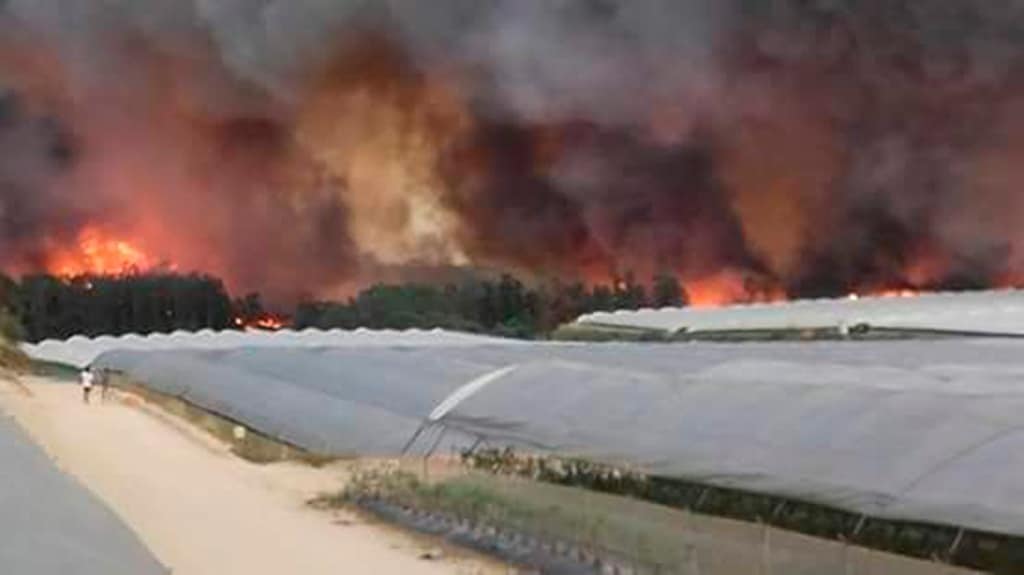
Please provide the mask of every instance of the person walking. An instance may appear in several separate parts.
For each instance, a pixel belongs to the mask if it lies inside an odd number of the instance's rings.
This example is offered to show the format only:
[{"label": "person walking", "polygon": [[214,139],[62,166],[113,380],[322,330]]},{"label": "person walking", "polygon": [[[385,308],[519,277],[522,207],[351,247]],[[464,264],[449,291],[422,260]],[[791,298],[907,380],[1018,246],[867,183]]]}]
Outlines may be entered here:
[{"label": "person walking", "polygon": [[95,376],[92,370],[92,366],[88,366],[80,373],[80,383],[82,391],[84,403],[89,404],[90,402],[90,396],[95,380]]},{"label": "person walking", "polygon": [[101,368],[96,373],[96,382],[100,389],[101,403],[105,403],[107,399],[110,389],[110,384],[111,374],[109,370]]}]

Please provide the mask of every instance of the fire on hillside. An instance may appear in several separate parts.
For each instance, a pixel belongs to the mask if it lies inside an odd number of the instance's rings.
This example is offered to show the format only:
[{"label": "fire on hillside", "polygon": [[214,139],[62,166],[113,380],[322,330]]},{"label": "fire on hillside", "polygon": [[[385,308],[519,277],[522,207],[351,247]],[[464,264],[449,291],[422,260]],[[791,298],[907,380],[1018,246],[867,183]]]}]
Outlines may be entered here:
[{"label": "fire on hillside", "polygon": [[535,278],[557,278],[609,285],[626,272],[643,281],[662,273],[677,277],[694,305],[1018,285],[1024,274],[1024,236],[1020,232],[1024,152],[1024,21],[1011,3],[965,0],[954,7],[903,0],[884,2],[581,1],[568,3],[516,2],[369,3],[360,11],[344,3],[272,0],[208,10],[202,2],[167,3],[160,22],[143,16],[146,10],[113,10],[97,0],[86,0],[72,31],[59,3],[14,2],[0,6],[0,269],[10,272],[122,273],[174,264],[222,277],[233,292],[259,291],[275,303],[345,295],[379,279],[378,270],[436,266],[480,266]]}]

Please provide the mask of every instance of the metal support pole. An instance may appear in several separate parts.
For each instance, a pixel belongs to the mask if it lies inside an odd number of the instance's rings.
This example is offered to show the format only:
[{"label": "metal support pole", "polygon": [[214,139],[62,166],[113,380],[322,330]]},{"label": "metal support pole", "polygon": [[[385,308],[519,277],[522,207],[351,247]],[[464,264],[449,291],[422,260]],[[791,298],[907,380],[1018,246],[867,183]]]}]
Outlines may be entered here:
[{"label": "metal support pole", "polygon": [[711,487],[705,487],[702,492],[694,506],[695,510],[699,509],[703,504],[710,493],[712,489]]},{"label": "metal support pole", "polygon": [[958,532],[947,553],[947,559],[951,561],[957,551],[962,543],[963,539],[965,535],[965,529],[961,528]]},{"label": "metal support pole", "polygon": [[401,455],[405,456],[413,446],[419,438],[426,430],[432,426],[432,423],[426,421],[421,424],[413,435],[405,445],[401,451]]}]

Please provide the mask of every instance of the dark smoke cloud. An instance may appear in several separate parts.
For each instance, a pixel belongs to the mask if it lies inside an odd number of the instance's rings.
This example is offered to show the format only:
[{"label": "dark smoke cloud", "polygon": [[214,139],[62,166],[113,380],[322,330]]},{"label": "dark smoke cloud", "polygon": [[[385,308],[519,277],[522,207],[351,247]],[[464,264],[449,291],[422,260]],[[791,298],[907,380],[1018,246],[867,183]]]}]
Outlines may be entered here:
[{"label": "dark smoke cloud", "polygon": [[[857,289],[975,287],[1022,279],[1024,235],[1019,228],[1024,167],[1024,3],[1017,0],[781,0],[448,0],[444,2],[328,0],[10,0],[0,6],[0,29],[22,40],[0,50],[0,83],[43,110],[0,113],[0,262],[21,267],[40,257],[33,236],[69,239],[86,221],[108,224],[183,263],[223,274],[236,286],[268,290],[285,298],[373,279],[374,271],[399,265],[468,264],[505,266],[528,272],[605,279],[617,273],[671,271],[694,281],[726,271],[798,294],[835,294]],[[16,57],[34,49],[54,54],[59,82],[40,82]]]},{"label": "dark smoke cloud", "polygon": [[[921,283],[945,286],[989,284],[1009,263],[1006,256],[1019,247],[1019,238],[958,210],[965,205],[993,202],[1011,208],[1020,192],[1012,188],[995,191],[989,198],[977,198],[975,162],[1000,140],[1002,101],[1020,98],[1024,19],[1024,4],[1017,2],[965,2],[949,4],[918,2],[821,3],[813,8],[766,11],[753,17],[762,41],[751,48],[754,70],[816,84],[829,103],[828,124],[845,155],[828,192],[831,208],[812,232],[818,240],[807,242],[808,265],[796,282],[801,289],[827,293],[864,284]],[[928,258],[944,260],[937,270],[917,280],[906,275],[908,267]],[[1001,216],[1014,222],[1020,217],[1011,211]]]},{"label": "dark smoke cloud", "polygon": [[[59,234],[66,230],[72,230],[85,220],[85,210],[79,198],[62,196],[54,184],[66,173],[74,159],[75,151],[70,136],[49,119],[33,115],[13,92],[0,92],[0,244],[11,257],[8,264],[22,268],[29,268],[37,264],[44,246],[40,245],[40,233]],[[53,205],[62,205],[64,209],[54,210]]]},{"label": "dark smoke cloud", "polygon": [[[336,190],[344,185],[324,175],[296,152],[281,103],[223,61],[197,7],[176,3],[11,2],[9,9],[14,16],[5,23],[22,37],[14,52],[29,48],[55,52],[64,79],[56,94],[47,93],[48,116],[25,119],[0,131],[0,140],[23,152],[10,156],[16,185],[5,186],[2,205],[8,206],[0,234],[8,240],[0,248],[0,261],[19,272],[45,266],[46,250],[76,242],[79,232],[90,226],[101,226],[117,238],[139,239],[140,247],[180,266],[223,274],[238,289],[261,289],[277,300],[293,299],[336,281],[352,268],[355,256],[347,232],[346,208]],[[74,155],[53,152],[53,138],[70,138],[76,147]],[[16,94],[19,81],[35,71],[15,68],[10,81]],[[39,95],[26,93],[22,101]]]}]

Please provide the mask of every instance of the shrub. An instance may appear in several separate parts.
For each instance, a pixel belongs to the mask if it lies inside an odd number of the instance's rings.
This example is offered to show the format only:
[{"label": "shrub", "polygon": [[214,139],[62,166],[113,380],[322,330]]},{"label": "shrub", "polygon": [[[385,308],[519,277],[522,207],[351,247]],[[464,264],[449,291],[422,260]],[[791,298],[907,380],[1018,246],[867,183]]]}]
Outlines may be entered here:
[{"label": "shrub", "polygon": [[24,336],[24,329],[19,320],[11,313],[0,308],[0,340],[5,340],[8,342],[14,342],[21,341]]}]

